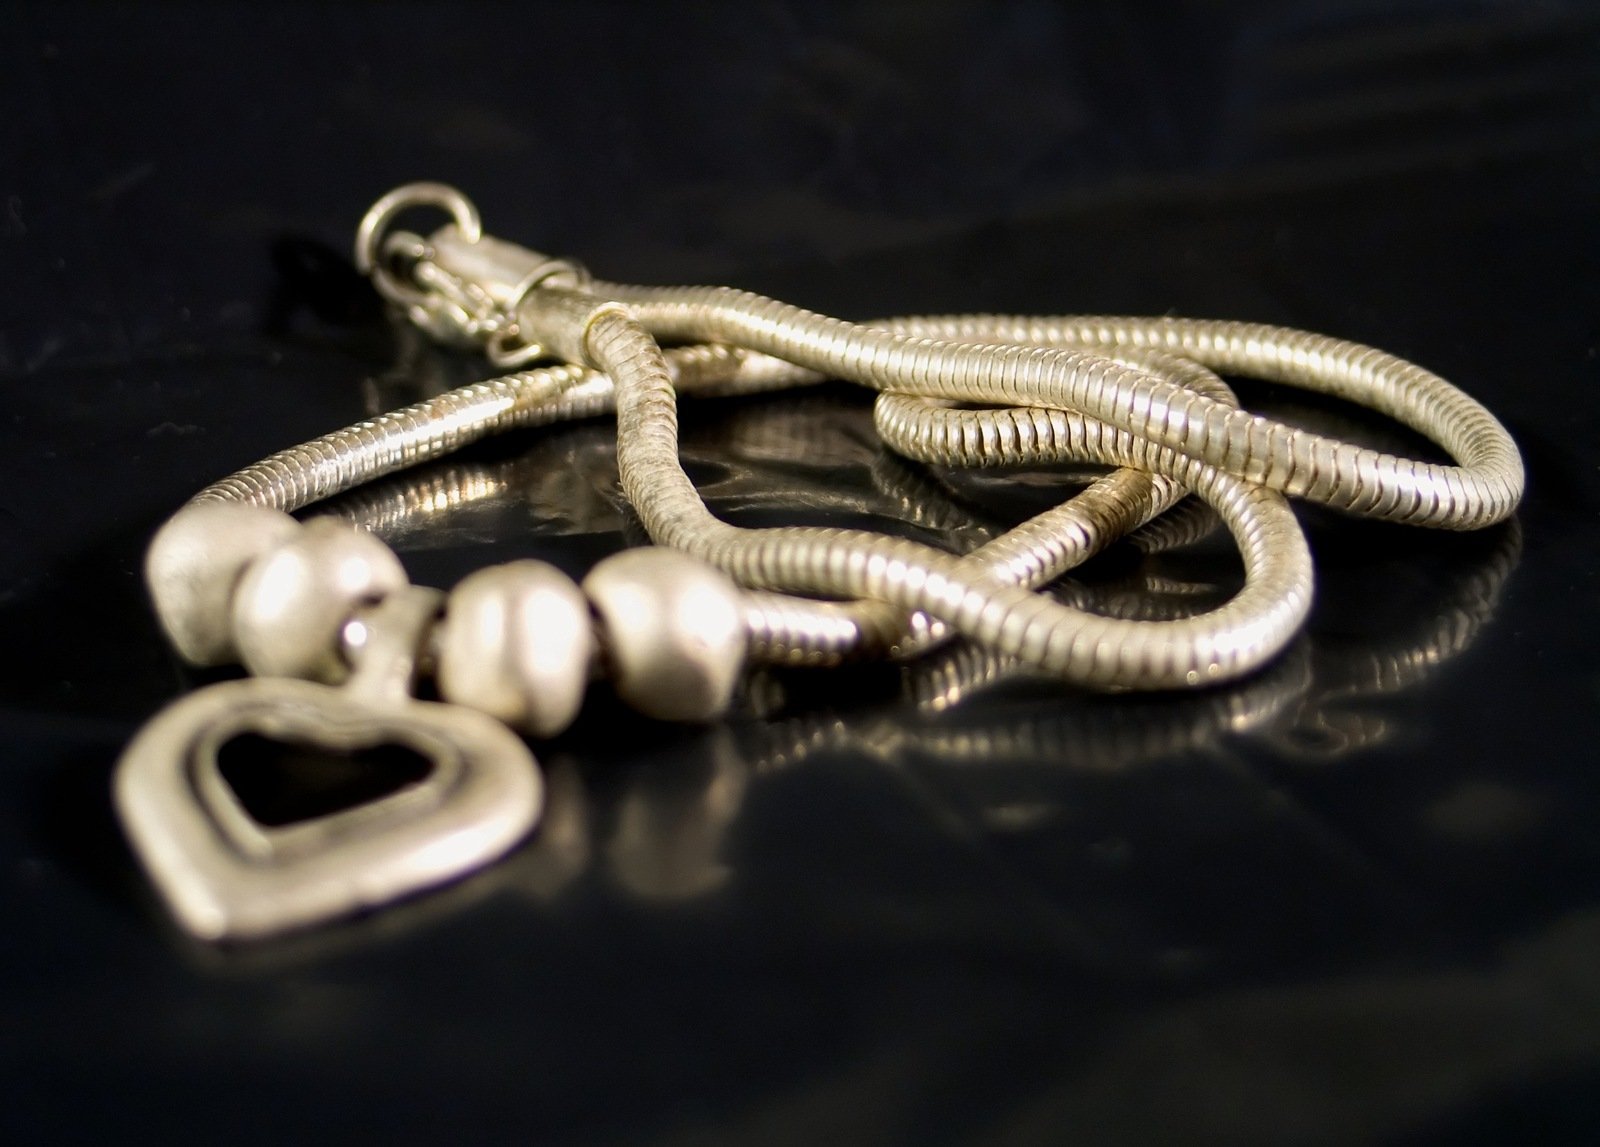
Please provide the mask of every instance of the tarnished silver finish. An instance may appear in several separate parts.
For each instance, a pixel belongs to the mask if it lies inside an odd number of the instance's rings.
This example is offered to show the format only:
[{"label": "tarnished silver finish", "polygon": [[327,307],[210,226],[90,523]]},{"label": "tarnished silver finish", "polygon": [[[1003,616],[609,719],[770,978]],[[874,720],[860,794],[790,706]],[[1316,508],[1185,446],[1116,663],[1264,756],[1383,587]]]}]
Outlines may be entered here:
[{"label": "tarnished silver finish", "polygon": [[521,561],[485,568],[463,579],[449,594],[446,617],[439,636],[436,674],[441,694],[451,702],[476,708],[514,727],[540,737],[552,737],[572,723],[582,705],[595,645],[589,602],[576,584],[557,568],[538,561]]},{"label": "tarnished silver finish", "polygon": [[740,590],[726,575],[704,562],[678,551],[659,547],[645,547],[616,554],[595,565],[581,586],[600,620],[603,656],[619,696],[647,715],[666,720],[709,721],[725,712],[743,663],[746,639]]},{"label": "tarnished silver finish", "polygon": [[[740,530],[712,517],[678,463],[675,396],[653,340],[636,321],[606,313],[596,320],[588,339],[596,358],[617,382],[619,472],[624,490],[655,541],[694,554],[729,572],[741,584],[763,589],[875,599],[937,618],[957,633],[1071,682],[1099,687],[1169,688],[1223,681],[1263,665],[1294,636],[1311,605],[1310,553],[1282,496],[1178,455],[1166,462],[1220,511],[1243,548],[1247,581],[1240,594],[1211,614],[1176,622],[1123,621],[1083,613],[1019,586],[998,583],[981,567],[907,540],[854,531],[808,529]],[[1106,446],[1120,441],[1108,428],[1090,439]]]},{"label": "tarnished silver finish", "polygon": [[[453,187],[414,183],[383,196],[360,224],[356,258],[380,290],[431,336],[478,348],[500,365],[523,365],[547,348],[570,361],[462,388],[281,452],[201,491],[192,510],[235,523],[210,553],[196,517],[168,528],[149,560],[153,593],[180,651],[212,660],[228,652],[216,613],[229,599],[235,645],[253,673],[337,680],[359,663],[347,690],[281,680],[229,683],[177,704],[139,736],[118,776],[118,801],[136,844],[189,928],[209,936],[267,931],[394,895],[484,860],[531,820],[529,791],[506,779],[508,732],[457,706],[425,706],[404,696],[427,611],[382,543],[322,522],[264,541],[213,502],[290,511],[504,430],[615,411],[620,485],[656,547],[603,561],[583,584],[600,624],[601,658],[623,697],[652,717],[706,721],[725,710],[743,660],[824,666],[852,656],[921,654],[952,635],[970,639],[950,689],[934,688],[935,709],[996,673],[1021,672],[1104,689],[1159,689],[1206,685],[1258,671],[1284,650],[1309,614],[1313,576],[1309,550],[1284,497],[1301,497],[1351,514],[1446,529],[1475,529],[1509,518],[1523,493],[1522,459],[1503,427],[1481,406],[1427,370],[1372,348],[1268,325],[1167,318],[940,316],[851,324],[726,287],[637,287],[591,281],[579,265],[484,236],[476,208]],[[678,397],[745,394],[813,383],[830,376],[878,390],[874,427],[894,452],[942,468],[1073,462],[1115,467],[1072,499],[1008,531],[990,530],[963,556],[867,531],[811,528],[739,529],[711,515],[678,460]],[[399,739],[435,761],[493,758],[472,829],[429,806],[415,830],[390,826],[343,854],[328,825],[367,825],[355,812],[272,833],[244,823],[216,775],[215,746],[248,729],[338,748]],[[458,586],[438,644],[443,692],[541,735],[562,727],[577,707],[594,639],[572,594],[501,569]],[[1208,610],[1122,602],[1107,616],[1038,592],[1078,562],[1164,512],[1191,492],[1236,539],[1246,573],[1242,590]],[[1447,465],[1401,458],[1246,413],[1216,372],[1258,377],[1365,405],[1426,435],[1456,461]],[[413,206],[444,208],[454,221],[427,237],[390,228]],[[346,626],[353,614],[388,594],[371,628]],[[237,856],[267,856],[261,878]],[[662,350],[657,339],[708,343]],[[400,794],[373,807],[400,810]]]},{"label": "tarnished silver finish", "polygon": [[[595,305],[577,330],[557,311],[573,312],[567,285],[558,294],[535,287],[520,293],[515,315],[501,308],[490,325],[582,350],[589,365],[551,367],[477,385],[285,452],[204,492],[201,496],[292,507],[507,428],[616,408],[625,488],[656,541],[700,554],[751,588],[870,598],[849,604],[756,592],[745,600],[752,656],[792,664],[828,664],[851,655],[915,651],[954,631],[1080,684],[1161,689],[1227,679],[1259,667],[1294,634],[1310,605],[1311,571],[1303,540],[1268,490],[1280,490],[1364,515],[1457,529],[1486,525],[1510,514],[1523,488],[1520,458],[1502,427],[1480,406],[1426,370],[1367,347],[1282,328],[1199,320],[965,316],[895,319],[858,327],[727,288],[642,288],[594,283]],[[1228,506],[1254,572],[1244,593],[1208,618],[1107,624],[1026,593],[1085,550],[1084,538],[1117,536],[1129,527],[1125,497],[1048,516],[969,563],[878,536],[735,530],[707,515],[676,461],[675,397],[808,383],[821,373],[848,378],[885,391],[879,425],[894,446],[937,465],[1017,464],[1040,459],[1039,433],[1051,436],[1053,456],[1125,465],[1201,485]],[[1269,422],[1233,409],[1232,395],[1205,384],[1211,368],[1264,377],[1370,405],[1428,435],[1460,459],[1458,467],[1413,462]],[[447,247],[469,234],[470,205],[431,187],[418,201],[445,204],[458,221],[436,235]],[[1011,408],[971,411],[934,433],[930,399]],[[734,346],[659,351],[653,337],[714,339]],[[424,297],[443,269],[422,254],[410,267]],[[1150,517],[1182,487],[1171,486],[1137,518]],[[637,323],[599,303],[628,303]],[[398,201],[390,195],[373,210],[391,217]],[[483,297],[514,297],[491,281]],[[513,265],[497,246],[493,265]]]},{"label": "tarnished silver finish", "polygon": [[[606,375],[578,365],[562,364],[516,373],[459,388],[336,431],[276,453],[210,485],[196,494],[191,503],[238,502],[286,510],[298,509],[392,473],[444,456],[497,433],[611,413],[615,407],[614,386]],[[668,368],[679,393],[716,396],[753,394],[817,382],[817,375],[767,357],[719,345],[667,349]]]},{"label": "tarnished silver finish", "polygon": [[[901,669],[903,706],[851,704],[818,712],[783,699],[793,675],[746,674],[732,711],[739,719],[727,729],[739,743],[764,744],[783,727],[840,722],[851,734],[831,743],[839,747],[883,746],[986,766],[1024,757],[1039,769],[1121,770],[1188,745],[1168,734],[1193,719],[1209,738],[1245,732],[1269,739],[1292,758],[1330,759],[1395,734],[1397,717],[1385,698],[1442,672],[1488,630],[1518,563],[1521,537],[1515,520],[1426,560],[1428,576],[1396,586],[1393,597],[1367,603],[1385,622],[1359,635],[1341,632],[1311,634],[1250,680],[1221,690],[1125,698],[1117,706],[1091,703],[1040,704],[1050,686],[1026,665],[965,642],[922,656]],[[684,445],[690,469],[714,461],[741,471],[718,483],[712,506],[736,504],[779,481],[795,502],[891,514],[902,491],[873,471],[870,444],[858,439],[872,417],[836,393],[830,398],[802,396],[740,407],[705,423]],[[1050,587],[1050,593],[1094,612],[1154,618],[1191,615],[1230,593],[1235,577],[1224,569],[1196,570],[1189,555],[1151,556]],[[458,501],[510,466],[525,472],[556,468],[601,437],[602,427],[536,441],[514,460],[479,460],[390,479],[361,520],[376,523],[390,501],[409,500],[411,519],[403,534],[425,529],[451,534],[471,522],[430,508]],[[943,490],[930,481],[919,495],[932,536],[956,549],[986,532],[988,506],[968,500],[972,485]],[[574,489],[565,503],[579,533],[603,534],[615,527],[599,508],[610,503],[604,490]],[[1214,512],[1192,499],[1157,521],[1183,525],[1182,517],[1216,523]],[[749,464],[749,447],[770,440],[780,466],[765,471]],[[835,444],[830,457],[808,439],[821,427],[859,440]],[[1408,557],[1376,553],[1372,570],[1404,571]],[[509,504],[529,506],[538,495],[523,490],[505,495]],[[967,699],[994,689],[1016,691],[970,707]],[[763,769],[774,759],[761,752]]]},{"label": "tarnished silver finish", "polygon": [[[418,649],[442,599],[436,590],[406,589],[379,606],[364,621],[368,634],[355,674],[342,689],[296,680],[254,678],[214,685],[175,702],[145,726],[125,752],[115,776],[115,802],[135,850],[182,927],[207,941],[262,938],[376,906],[466,874],[501,855],[532,828],[541,807],[541,781],[525,745],[495,720],[469,709],[414,700],[407,693]],[[226,742],[245,733],[335,753],[388,744],[402,745],[426,758],[432,769],[420,782],[373,802],[313,820],[277,827],[262,826],[246,812],[218,769],[218,752]]]},{"label": "tarnished silver finish", "polygon": [[176,651],[189,663],[201,666],[219,666],[238,659],[232,624],[232,605],[238,583],[249,565],[299,532],[301,525],[286,512],[253,505],[208,504],[187,507],[162,526],[150,544],[145,561],[145,579],[161,625]]},{"label": "tarnished silver finish", "polygon": [[[1508,518],[1520,500],[1525,478],[1520,455],[1505,429],[1487,410],[1437,375],[1371,347],[1265,324],[1175,318],[967,316],[895,319],[869,326],[851,324],[733,288],[628,286],[595,282],[597,295],[631,303],[640,322],[656,337],[724,342],[768,354],[803,367],[879,389],[963,402],[1067,409],[1257,485],[1363,516],[1448,529],[1476,529]],[[1301,387],[1367,406],[1422,433],[1458,460],[1458,465],[1429,464],[1359,447],[1250,414],[1111,358],[1121,348],[1163,350],[1216,370]]]},{"label": "tarnished silver finish", "polygon": [[233,630],[242,663],[256,676],[291,677],[337,684],[350,671],[341,651],[339,638],[345,624],[362,608],[407,585],[405,571],[391,550],[376,537],[334,520],[322,519],[307,523],[299,533],[253,563],[243,574],[233,600]]}]

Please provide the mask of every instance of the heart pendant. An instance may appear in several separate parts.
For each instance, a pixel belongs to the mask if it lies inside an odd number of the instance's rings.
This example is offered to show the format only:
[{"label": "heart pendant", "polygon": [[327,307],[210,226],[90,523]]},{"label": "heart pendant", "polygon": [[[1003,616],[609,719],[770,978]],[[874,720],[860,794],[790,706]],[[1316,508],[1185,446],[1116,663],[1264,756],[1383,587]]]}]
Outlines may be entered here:
[{"label": "heart pendant", "polygon": [[[182,927],[200,938],[217,941],[261,938],[374,907],[467,874],[504,854],[533,827],[542,806],[542,781],[525,743],[493,718],[463,707],[415,700],[407,693],[419,634],[438,602],[432,591],[410,590],[375,614],[368,646],[350,683],[340,688],[288,679],[247,679],[214,685],[170,705],[143,728],[125,752],[116,772],[114,798],[132,845]],[[252,818],[222,774],[218,753],[230,740],[245,734],[336,753],[393,745],[417,754],[431,765],[423,779],[379,799],[314,819],[270,828]]]}]

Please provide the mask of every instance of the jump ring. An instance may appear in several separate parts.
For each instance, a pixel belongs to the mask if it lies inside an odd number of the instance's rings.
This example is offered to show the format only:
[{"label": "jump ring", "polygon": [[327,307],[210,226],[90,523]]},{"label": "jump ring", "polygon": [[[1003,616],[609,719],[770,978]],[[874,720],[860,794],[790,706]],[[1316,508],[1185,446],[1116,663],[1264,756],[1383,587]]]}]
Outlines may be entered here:
[{"label": "jump ring", "polygon": [[395,278],[378,257],[384,232],[395,217],[407,210],[421,206],[434,206],[449,212],[462,237],[469,243],[477,243],[482,235],[481,218],[475,205],[458,190],[448,185],[432,182],[417,182],[397,187],[376,201],[361,220],[355,242],[355,260],[359,270],[370,277],[380,293],[393,302],[410,307],[424,302],[423,293]]}]

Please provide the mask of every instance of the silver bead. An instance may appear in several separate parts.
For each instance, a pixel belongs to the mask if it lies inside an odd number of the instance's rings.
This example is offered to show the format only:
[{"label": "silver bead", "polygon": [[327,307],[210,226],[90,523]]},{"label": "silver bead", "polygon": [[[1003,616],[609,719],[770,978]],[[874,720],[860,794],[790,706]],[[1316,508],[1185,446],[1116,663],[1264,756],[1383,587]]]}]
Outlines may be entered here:
[{"label": "silver bead", "polygon": [[318,519],[306,524],[299,535],[253,563],[245,572],[233,601],[233,631],[243,664],[256,676],[291,677],[336,683],[348,676],[349,668],[341,653],[341,630],[357,610],[408,584],[402,565],[390,549],[376,537],[333,519]]},{"label": "silver bead", "polygon": [[535,736],[550,738],[567,727],[581,708],[596,645],[588,601],[573,580],[554,567],[538,561],[521,561],[483,569],[462,580],[451,592],[439,643],[437,678],[441,694],[451,702],[468,705]]},{"label": "silver bead", "polygon": [[718,717],[727,707],[743,661],[747,642],[740,590],[731,579],[712,566],[679,551],[655,546],[616,553],[595,566],[582,585],[602,623],[604,646],[616,690],[626,701],[649,716],[667,720],[704,721]]},{"label": "silver bead", "polygon": [[153,539],[145,557],[145,578],[159,619],[166,634],[179,655],[192,664],[204,666],[224,665],[237,659],[231,619],[233,597],[247,566],[300,532],[301,524],[286,513],[253,505],[217,502],[186,507],[161,527]]}]

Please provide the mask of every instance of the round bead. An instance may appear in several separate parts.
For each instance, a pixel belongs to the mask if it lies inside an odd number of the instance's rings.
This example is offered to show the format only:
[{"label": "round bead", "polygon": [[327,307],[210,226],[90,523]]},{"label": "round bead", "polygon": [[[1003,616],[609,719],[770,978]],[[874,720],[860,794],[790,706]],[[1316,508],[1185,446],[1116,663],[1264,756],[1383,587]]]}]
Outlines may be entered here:
[{"label": "round bead", "polygon": [[145,576],[157,615],[173,647],[188,663],[203,666],[223,665],[237,659],[231,619],[233,597],[243,574],[252,563],[299,533],[301,524],[285,512],[239,503],[216,502],[187,506],[160,528],[146,553]]},{"label": "round bead", "polygon": [[660,547],[647,547],[618,553],[596,565],[582,584],[602,623],[604,648],[617,693],[641,712],[661,720],[710,721],[727,709],[747,648],[740,589],[716,568],[679,551]]},{"label": "round bead", "polygon": [[254,675],[301,678],[336,683],[348,676],[349,668],[341,653],[341,630],[357,610],[408,584],[401,562],[379,538],[333,519],[318,519],[305,524],[299,535],[253,563],[242,577],[233,602],[233,629],[242,662]]},{"label": "round bead", "polygon": [[551,737],[568,727],[581,707],[596,646],[588,601],[572,580],[555,567],[536,561],[520,561],[481,570],[462,580],[451,592],[438,648],[437,679],[441,694],[448,701],[473,707],[534,736]]}]

